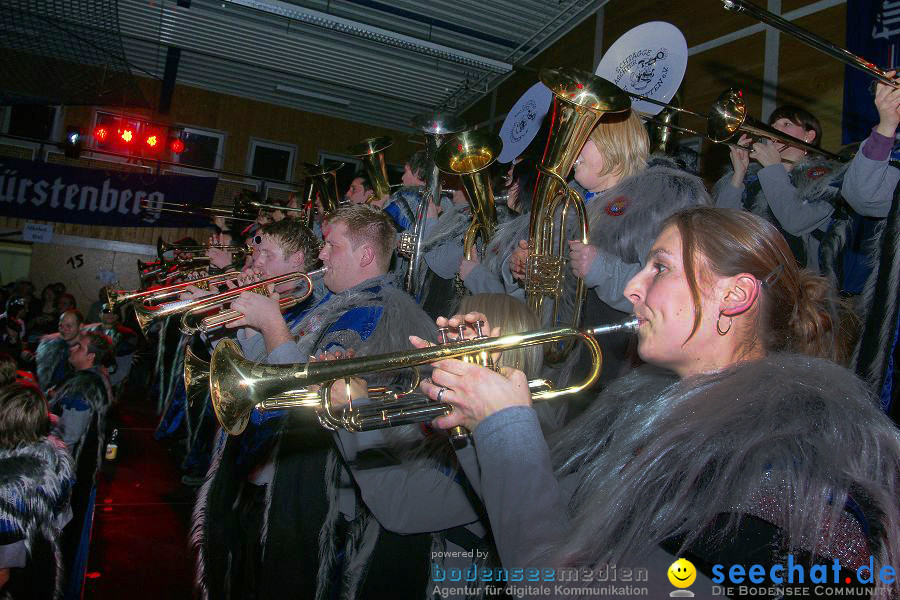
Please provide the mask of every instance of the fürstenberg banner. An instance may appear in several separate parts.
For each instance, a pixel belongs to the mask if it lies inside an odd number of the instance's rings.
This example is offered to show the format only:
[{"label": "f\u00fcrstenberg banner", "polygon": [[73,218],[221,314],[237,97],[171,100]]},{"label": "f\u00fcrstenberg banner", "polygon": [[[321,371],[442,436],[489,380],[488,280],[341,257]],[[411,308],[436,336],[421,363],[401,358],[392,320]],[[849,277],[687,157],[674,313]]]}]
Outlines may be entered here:
[{"label": "f\u00fcrstenberg banner", "polygon": [[102,170],[0,157],[0,215],[38,220],[95,225],[130,227],[192,227],[208,225],[210,220],[188,215],[163,212],[164,203],[188,204],[194,207],[211,206],[218,178],[181,175],[155,175]]}]

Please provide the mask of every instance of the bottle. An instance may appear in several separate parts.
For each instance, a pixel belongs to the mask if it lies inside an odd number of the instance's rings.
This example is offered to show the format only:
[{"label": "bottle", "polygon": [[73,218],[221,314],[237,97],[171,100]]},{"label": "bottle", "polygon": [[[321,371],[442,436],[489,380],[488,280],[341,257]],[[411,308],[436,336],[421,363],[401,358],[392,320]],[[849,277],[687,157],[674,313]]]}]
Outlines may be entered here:
[{"label": "bottle", "polygon": [[108,461],[113,461],[117,458],[118,438],[118,429],[114,429],[106,446],[105,455],[105,459]]}]

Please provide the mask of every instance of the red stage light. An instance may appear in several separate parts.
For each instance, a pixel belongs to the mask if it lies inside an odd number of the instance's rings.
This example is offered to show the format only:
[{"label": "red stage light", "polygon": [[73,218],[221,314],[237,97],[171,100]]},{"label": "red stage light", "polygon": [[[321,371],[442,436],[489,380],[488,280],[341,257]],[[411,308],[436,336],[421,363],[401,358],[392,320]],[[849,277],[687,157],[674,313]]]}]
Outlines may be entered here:
[{"label": "red stage light", "polygon": [[105,142],[109,133],[105,127],[100,127],[95,130],[94,136],[97,141],[101,142]]},{"label": "red stage light", "polygon": [[185,150],[185,144],[180,138],[176,138],[171,141],[170,146],[171,151],[176,154],[179,154]]},{"label": "red stage light", "polygon": [[121,134],[121,139],[128,143],[132,142],[133,136],[134,138],[133,133],[130,129],[125,129]]},{"label": "red stage light", "polygon": [[158,141],[157,136],[155,135],[150,135],[146,140],[146,144],[151,147],[155,147],[157,145]]}]

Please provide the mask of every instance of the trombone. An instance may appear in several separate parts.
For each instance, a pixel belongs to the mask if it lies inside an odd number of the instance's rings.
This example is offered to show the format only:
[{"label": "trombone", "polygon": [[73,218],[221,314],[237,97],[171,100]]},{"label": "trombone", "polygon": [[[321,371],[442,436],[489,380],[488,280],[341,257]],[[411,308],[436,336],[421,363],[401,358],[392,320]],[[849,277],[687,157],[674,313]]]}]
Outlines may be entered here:
[{"label": "trombone", "polygon": [[746,0],[722,0],[725,9],[734,12],[745,13],[763,23],[790,35],[802,42],[850,66],[870,75],[880,82],[895,88],[900,88],[900,82],[888,76],[886,71],[879,68],[869,61],[845,49],[835,45],[777,15],[759,7]]},{"label": "trombone", "polygon": [[[409,368],[454,358],[488,357],[493,353],[568,339],[579,340],[586,344],[592,356],[592,367],[586,378],[577,384],[558,389],[550,388],[545,381],[530,382],[529,386],[537,390],[532,396],[532,400],[547,400],[578,392],[592,385],[599,377],[602,367],[602,354],[595,336],[616,332],[636,330],[638,322],[634,317],[623,323],[597,327],[584,331],[565,326],[491,338],[482,336],[470,340],[458,341],[422,348],[364,357],[356,357],[342,360],[284,365],[262,364],[244,359],[237,343],[229,339],[222,340],[215,348],[209,366],[211,400],[218,420],[227,433],[237,435],[245,429],[254,406],[264,410],[297,407],[313,407],[324,427],[343,427],[351,431],[361,431],[425,421],[447,414],[452,410],[448,404],[431,401],[419,394],[404,395],[362,408],[348,408],[336,414],[330,400],[330,384],[338,380],[366,374]],[[308,387],[323,384],[315,399]],[[297,394],[294,398],[285,398],[284,394]]]}]

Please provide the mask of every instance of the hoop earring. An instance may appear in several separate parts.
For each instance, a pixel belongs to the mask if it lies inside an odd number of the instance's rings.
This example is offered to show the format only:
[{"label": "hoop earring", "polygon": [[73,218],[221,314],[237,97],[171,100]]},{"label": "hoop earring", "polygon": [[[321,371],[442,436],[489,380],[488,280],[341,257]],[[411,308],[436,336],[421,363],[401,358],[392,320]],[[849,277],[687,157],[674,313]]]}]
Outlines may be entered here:
[{"label": "hoop earring", "polygon": [[728,315],[729,321],[727,329],[723,330],[721,327],[720,322],[723,316],[728,316],[723,314],[723,312],[720,312],[719,317],[716,324],[717,331],[720,336],[724,336],[728,334],[733,324],[733,317],[729,316]]}]

